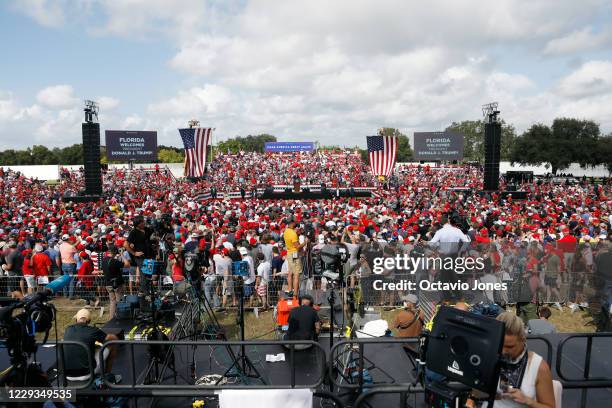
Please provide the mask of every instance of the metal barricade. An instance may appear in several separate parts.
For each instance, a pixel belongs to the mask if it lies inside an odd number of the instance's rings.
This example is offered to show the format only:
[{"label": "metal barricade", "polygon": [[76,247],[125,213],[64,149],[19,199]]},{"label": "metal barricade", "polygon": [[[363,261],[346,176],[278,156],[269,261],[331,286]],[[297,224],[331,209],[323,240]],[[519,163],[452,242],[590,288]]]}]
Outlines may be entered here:
[{"label": "metal barricade", "polygon": [[[330,351],[328,367],[328,373],[331,384],[335,387],[357,390],[362,393],[364,387],[364,371],[366,358],[364,353],[365,346],[369,344],[409,344],[416,345],[420,342],[418,338],[395,338],[392,337],[388,338],[356,339],[341,341],[334,344]],[[353,345],[357,345],[357,355],[355,359],[357,364],[357,383],[355,384],[338,382],[334,374],[337,356],[342,354],[347,350],[353,350]],[[394,383],[382,385],[410,385],[410,383],[399,384]],[[382,386],[379,382],[375,387]],[[346,350],[339,351],[342,347]],[[367,389],[371,389],[370,384]]]},{"label": "metal barricade", "polygon": [[549,367],[552,367],[553,349],[551,342],[546,338],[542,336],[529,335],[527,338],[528,341],[538,341],[543,342],[546,347],[547,352],[546,355],[546,362],[548,363]]},{"label": "metal barricade", "polygon": [[[605,388],[612,388],[612,377],[594,378],[590,378],[593,338],[606,338],[612,340],[612,333],[585,333],[583,334],[576,334],[570,335],[564,339],[558,344],[557,351],[556,371],[562,382],[564,389],[582,389],[581,398],[581,407],[586,407],[588,394],[588,389]],[[586,350],[584,356],[584,370],[582,379],[569,378],[563,370],[562,358],[564,348],[569,341],[578,338],[586,338]]]}]

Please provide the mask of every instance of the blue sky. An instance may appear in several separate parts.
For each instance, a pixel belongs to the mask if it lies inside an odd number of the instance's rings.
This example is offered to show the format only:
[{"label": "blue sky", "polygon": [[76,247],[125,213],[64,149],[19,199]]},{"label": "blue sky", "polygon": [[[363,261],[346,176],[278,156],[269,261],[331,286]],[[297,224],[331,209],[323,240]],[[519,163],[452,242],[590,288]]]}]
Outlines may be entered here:
[{"label": "blue sky", "polygon": [[535,122],[549,123],[557,116],[571,116],[596,120],[606,133],[612,131],[612,4],[604,0],[480,1],[414,1],[388,0],[288,1],[112,0],[25,0],[0,2],[0,40],[4,57],[0,63],[0,149],[37,145],[62,146],[80,142],[81,102],[86,98],[100,101],[102,129],[158,130],[160,144],[179,145],[178,128],[194,117],[205,126],[215,126],[217,139],[267,132],[283,140],[319,141],[324,144],[364,145],[366,136],[382,126],[396,127],[406,133],[440,130],[454,121],[479,118],[481,104],[498,100],[504,119],[523,131]]}]

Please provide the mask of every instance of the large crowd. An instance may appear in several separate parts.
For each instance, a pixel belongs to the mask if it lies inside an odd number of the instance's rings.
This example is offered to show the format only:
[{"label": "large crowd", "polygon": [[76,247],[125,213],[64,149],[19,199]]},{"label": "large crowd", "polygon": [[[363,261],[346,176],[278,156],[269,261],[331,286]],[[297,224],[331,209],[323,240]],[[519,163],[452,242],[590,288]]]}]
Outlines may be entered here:
[{"label": "large crowd", "polygon": [[[584,179],[573,183],[540,179],[517,186],[528,194],[525,201],[497,193],[476,194],[482,187],[482,169],[466,165],[432,167],[416,164],[401,167],[384,183],[372,175],[358,154],[348,151],[330,153],[257,154],[217,155],[203,179],[195,182],[176,178],[165,168],[105,171],[103,179],[105,195],[96,202],[76,203],[61,199],[68,194],[77,194],[83,187],[83,173],[63,171],[60,184],[54,185],[30,179],[10,170],[0,170],[0,260],[3,272],[3,295],[31,293],[60,273],[76,276],[64,295],[84,298],[88,303],[118,297],[117,285],[132,293],[141,289],[142,280],[129,243],[135,217],[143,217],[145,227],[160,234],[163,250],[146,256],[164,260],[166,284],[172,285],[185,279],[185,254],[196,251],[203,254],[201,261],[205,293],[218,306],[236,304],[236,292],[227,289],[226,277],[233,261],[247,261],[249,271],[244,280],[251,304],[271,305],[280,291],[319,287],[326,282],[315,255],[328,243],[343,244],[350,254],[343,268],[348,287],[362,287],[362,301],[373,304],[400,304],[400,296],[370,290],[374,258],[440,251],[428,243],[451,219],[470,239],[465,255],[484,254],[488,263],[485,271],[468,279],[516,282],[523,277],[531,300],[557,301],[586,307],[596,292],[612,282],[610,236],[612,200],[609,179],[596,183]],[[329,186],[375,186],[378,194],[370,199],[342,198],[323,200],[262,200],[251,197],[239,199],[196,199],[197,193],[213,187],[223,191],[277,184],[292,184],[297,178],[304,184],[325,184]],[[300,242],[299,255],[303,260],[298,283],[286,279],[292,263],[286,241],[287,226],[291,224]],[[120,278],[103,270],[104,259],[110,255],[120,260]],[[484,293],[498,302],[513,302],[523,288],[498,295]],[[386,269],[382,278],[391,280],[403,278],[403,271]],[[421,271],[427,279],[436,280],[436,271]]]}]

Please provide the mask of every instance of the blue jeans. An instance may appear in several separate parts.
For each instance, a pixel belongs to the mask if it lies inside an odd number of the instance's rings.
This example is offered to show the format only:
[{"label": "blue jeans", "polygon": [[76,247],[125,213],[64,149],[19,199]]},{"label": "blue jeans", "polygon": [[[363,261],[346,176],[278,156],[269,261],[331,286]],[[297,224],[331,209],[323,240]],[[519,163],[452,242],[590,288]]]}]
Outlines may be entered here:
[{"label": "blue jeans", "polygon": [[63,275],[70,275],[71,279],[70,283],[63,290],[63,297],[74,297],[75,280],[76,268],[76,264],[70,264],[62,263],[61,268]]},{"label": "blue jeans", "polygon": [[221,302],[219,298],[216,294],[216,287],[217,277],[214,275],[207,275],[204,280],[204,293],[206,298],[212,307],[216,308],[220,307]]}]

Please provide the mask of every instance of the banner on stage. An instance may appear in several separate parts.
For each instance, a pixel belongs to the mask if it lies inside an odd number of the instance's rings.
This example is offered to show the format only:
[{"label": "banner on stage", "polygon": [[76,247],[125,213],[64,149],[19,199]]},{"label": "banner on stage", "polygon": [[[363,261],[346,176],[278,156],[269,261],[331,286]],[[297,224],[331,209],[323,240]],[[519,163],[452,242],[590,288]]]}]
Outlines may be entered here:
[{"label": "banner on stage", "polygon": [[265,142],[265,152],[286,152],[307,151],[309,152],[314,150],[314,142]]}]

